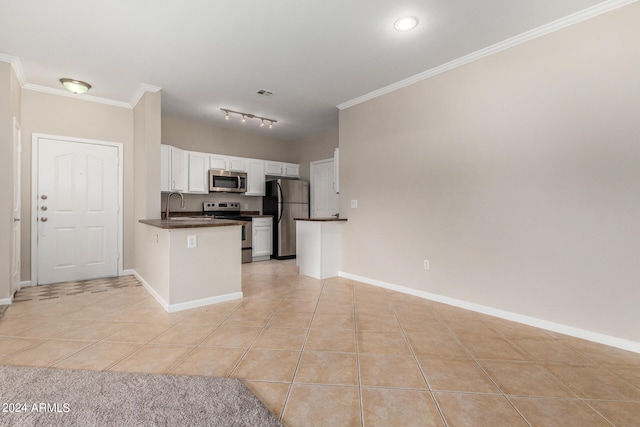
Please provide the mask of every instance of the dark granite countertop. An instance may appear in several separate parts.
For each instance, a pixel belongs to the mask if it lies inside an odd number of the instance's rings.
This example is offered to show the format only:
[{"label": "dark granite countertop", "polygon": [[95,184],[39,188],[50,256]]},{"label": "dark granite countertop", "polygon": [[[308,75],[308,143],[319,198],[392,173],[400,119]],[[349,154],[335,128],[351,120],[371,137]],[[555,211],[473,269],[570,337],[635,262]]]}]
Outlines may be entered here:
[{"label": "dark granite countertop", "polygon": [[161,219],[149,219],[139,220],[139,222],[145,224],[159,228],[164,229],[198,228],[207,227],[236,226],[246,224],[242,221],[219,219],[215,219],[203,217],[181,217],[178,219],[171,219],[167,220]]},{"label": "dark granite countertop", "polygon": [[322,222],[345,222],[348,220],[344,218],[339,218],[331,217],[329,218],[294,218],[294,220],[299,221]]}]

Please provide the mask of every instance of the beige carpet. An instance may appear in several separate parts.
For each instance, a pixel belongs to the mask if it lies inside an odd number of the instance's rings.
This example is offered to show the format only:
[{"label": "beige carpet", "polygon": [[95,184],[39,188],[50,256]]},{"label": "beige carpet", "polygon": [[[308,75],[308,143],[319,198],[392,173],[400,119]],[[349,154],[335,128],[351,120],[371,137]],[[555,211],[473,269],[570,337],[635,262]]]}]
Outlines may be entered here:
[{"label": "beige carpet", "polygon": [[240,380],[228,378],[197,377],[69,370],[46,368],[29,368],[10,366],[0,366],[0,425],[39,426],[242,426],[282,426]]}]

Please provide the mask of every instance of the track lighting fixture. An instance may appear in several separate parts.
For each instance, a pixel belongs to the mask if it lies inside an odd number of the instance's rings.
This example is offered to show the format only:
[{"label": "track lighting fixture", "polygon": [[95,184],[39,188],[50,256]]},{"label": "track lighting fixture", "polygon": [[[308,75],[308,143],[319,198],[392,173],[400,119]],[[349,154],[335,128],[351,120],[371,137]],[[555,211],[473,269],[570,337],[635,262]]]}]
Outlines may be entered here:
[{"label": "track lighting fixture", "polygon": [[269,122],[269,128],[272,129],[274,124],[278,121],[273,119],[257,116],[253,114],[236,111],[224,108],[221,108],[221,111],[225,112],[225,120],[229,120],[229,113],[240,115],[242,118],[242,123],[246,123],[246,118],[255,119],[261,120],[260,127],[264,127],[265,121]]}]

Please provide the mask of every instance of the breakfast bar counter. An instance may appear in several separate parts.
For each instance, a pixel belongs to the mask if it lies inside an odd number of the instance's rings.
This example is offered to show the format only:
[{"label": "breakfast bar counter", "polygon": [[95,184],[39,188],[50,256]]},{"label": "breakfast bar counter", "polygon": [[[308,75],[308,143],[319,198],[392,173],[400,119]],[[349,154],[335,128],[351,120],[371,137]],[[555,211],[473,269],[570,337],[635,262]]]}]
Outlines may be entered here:
[{"label": "breakfast bar counter", "polygon": [[348,220],[332,217],[330,218],[296,218],[296,241],[297,251],[296,258],[300,274],[320,279],[337,276],[339,271],[340,263],[340,226]]},{"label": "breakfast bar counter", "polygon": [[164,219],[141,219],[136,226],[144,228],[139,231],[136,244],[140,244],[144,249],[144,255],[137,265],[136,274],[145,287],[168,312],[173,312],[240,298],[243,296],[241,287],[242,269],[242,229],[243,221],[200,218]]}]

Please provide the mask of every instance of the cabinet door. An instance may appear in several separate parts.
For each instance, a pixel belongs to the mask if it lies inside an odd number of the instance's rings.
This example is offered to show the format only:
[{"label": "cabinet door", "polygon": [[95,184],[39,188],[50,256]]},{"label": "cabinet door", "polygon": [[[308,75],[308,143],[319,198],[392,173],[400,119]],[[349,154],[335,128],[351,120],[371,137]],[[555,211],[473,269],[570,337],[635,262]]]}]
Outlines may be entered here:
[{"label": "cabinet door", "polygon": [[206,194],[209,188],[208,183],[209,154],[204,153],[192,152],[188,152],[188,174],[189,178],[188,183],[188,192]]},{"label": "cabinet door", "polygon": [[160,186],[161,192],[166,192],[170,191],[171,187],[171,159],[170,154],[171,146],[162,144],[161,147],[161,184]]},{"label": "cabinet door", "polygon": [[229,157],[220,155],[210,154],[209,157],[209,168],[211,169],[215,169],[228,170],[228,158]]},{"label": "cabinet door", "polygon": [[247,179],[248,183],[246,195],[249,196],[265,196],[265,166],[264,161],[256,159],[247,159]]},{"label": "cabinet door", "polygon": [[284,169],[283,164],[282,162],[266,161],[266,175],[281,176],[283,176]]},{"label": "cabinet door", "polygon": [[171,170],[171,191],[186,191],[188,178],[187,172],[188,170],[187,157],[184,151],[175,147],[171,147],[170,151],[171,165],[170,172]]},{"label": "cabinet door", "polygon": [[272,253],[272,230],[271,219],[268,220],[268,223],[260,222],[256,223],[256,219],[253,220],[253,232],[252,253],[253,257],[257,257],[270,256]]},{"label": "cabinet door", "polygon": [[247,172],[247,159],[244,158],[230,157],[228,166],[230,171],[241,172]]},{"label": "cabinet door", "polygon": [[299,178],[300,175],[299,170],[299,165],[297,164],[288,163],[284,163],[284,175],[287,177],[292,177]]}]

